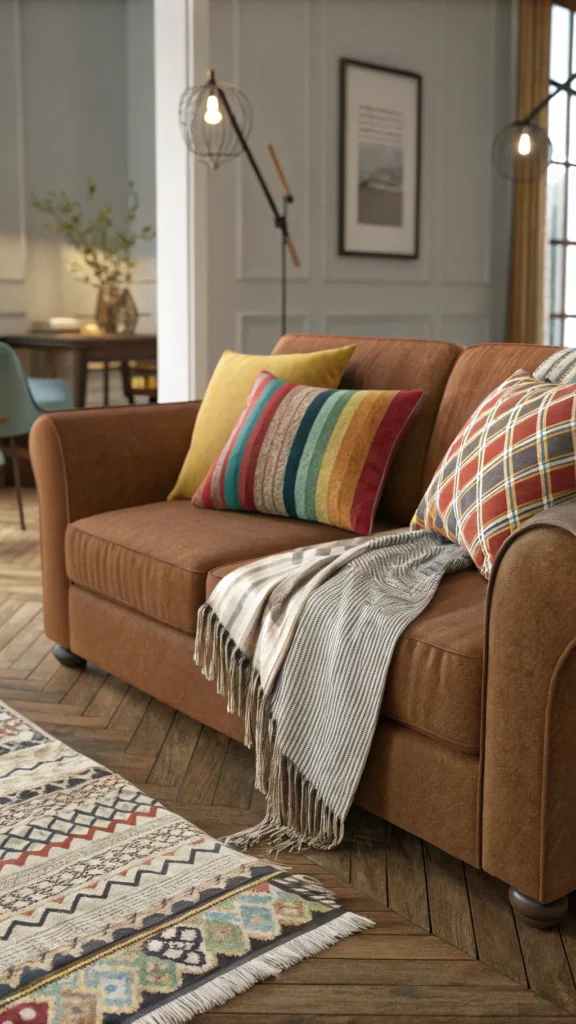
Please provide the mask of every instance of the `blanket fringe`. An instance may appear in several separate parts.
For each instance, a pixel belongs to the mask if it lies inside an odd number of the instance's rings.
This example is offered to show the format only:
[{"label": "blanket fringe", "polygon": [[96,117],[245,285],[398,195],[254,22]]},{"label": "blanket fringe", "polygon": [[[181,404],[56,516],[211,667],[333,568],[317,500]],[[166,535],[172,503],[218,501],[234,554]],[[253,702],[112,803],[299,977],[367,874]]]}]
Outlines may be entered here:
[{"label": "blanket fringe", "polygon": [[300,850],[304,845],[319,849],[330,849],[343,842],[345,822],[331,810],[290,759],[284,756],[276,741],[274,723],[269,713],[269,701],[262,688],[259,674],[245,654],[241,651],[209,605],[205,603],[199,611],[194,657],[206,678],[216,683],[217,692],[227,697],[227,711],[245,716],[245,745],[255,748],[256,760],[255,787],[267,796],[268,809],[265,818],[257,825],[227,837],[225,841],[240,849],[246,849],[262,841],[268,842],[272,852]]},{"label": "blanket fringe", "polygon": [[257,690],[260,685],[259,673],[253,668],[250,661],[236,645],[232,638],[208,604],[204,604],[199,610],[194,655],[194,659],[207,679],[215,682],[218,693],[227,697],[227,708],[229,712],[246,716],[246,744],[252,746],[252,736],[248,729],[253,718],[252,712]]},{"label": "blanket fringe", "polygon": [[271,949],[260,952],[257,957],[237,966],[190,992],[186,993],[138,1018],[139,1024],[185,1024],[196,1015],[208,1012],[249,989],[257,983],[278,975],[283,971],[307,958],[319,953],[345,938],[373,926],[373,922],[359,915],[348,912],[326,923]]},{"label": "blanket fringe", "polygon": [[344,838],[345,821],[332,811],[289,759],[285,757],[278,747],[273,745],[270,754],[263,765],[261,757],[257,758],[257,776],[262,784],[256,786],[267,795],[267,812],[263,820],[256,825],[225,837],[224,841],[238,849],[246,850],[262,841],[268,843],[270,852],[298,852],[304,847],[328,850],[340,845]]}]

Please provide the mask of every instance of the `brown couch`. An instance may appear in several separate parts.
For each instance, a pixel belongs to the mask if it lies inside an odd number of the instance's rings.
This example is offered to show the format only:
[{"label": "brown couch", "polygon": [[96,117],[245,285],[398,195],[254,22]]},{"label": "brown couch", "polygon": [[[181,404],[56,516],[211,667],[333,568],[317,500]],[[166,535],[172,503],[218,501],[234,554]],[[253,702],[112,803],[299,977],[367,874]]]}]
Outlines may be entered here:
[{"label": "brown couch", "polygon": [[[390,670],[380,721],[356,800],[359,805],[511,884],[515,909],[541,926],[557,919],[565,908],[564,895],[576,888],[576,604],[576,502],[570,501],[536,517],[503,548],[489,588],[476,569],[445,579],[429,608],[407,629],[398,644]],[[222,576],[239,563],[282,550],[344,536],[343,531],[319,524],[251,514],[196,509],[187,501],[165,502],[187,450],[199,403],[72,411],[45,415],[33,426],[31,448],[40,501],[46,633],[58,644],[60,658],[84,658],[214,728],[241,741],[244,726],[195,667],[192,656],[197,608]],[[446,448],[480,400],[517,367],[533,371],[549,350],[525,345],[485,345],[466,349],[445,342],[287,335],[277,344],[276,352],[306,351],[355,342],[357,350],[342,383],[353,388],[422,388],[426,395],[424,405],[399,450],[381,502],[378,525],[405,526]]]}]

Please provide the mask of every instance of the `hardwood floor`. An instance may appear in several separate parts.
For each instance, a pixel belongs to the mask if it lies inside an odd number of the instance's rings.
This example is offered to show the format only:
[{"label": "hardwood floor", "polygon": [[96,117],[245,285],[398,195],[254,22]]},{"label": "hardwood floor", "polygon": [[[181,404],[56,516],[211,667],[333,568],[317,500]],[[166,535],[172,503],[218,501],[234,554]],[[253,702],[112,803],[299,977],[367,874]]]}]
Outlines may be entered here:
[{"label": "hardwood floor", "polygon": [[[334,852],[282,856],[281,861],[322,881],[348,908],[368,914],[377,924],[370,932],[347,940],[201,1018],[214,1024],[450,1024],[478,1017],[486,1024],[514,1021],[535,1024],[563,1020],[576,1024],[576,914],[571,913],[560,931],[536,932],[515,923],[502,884],[409,835],[359,811],[352,814],[347,844]],[[59,666],[42,631],[38,519],[34,492],[26,493],[27,532],[20,532],[14,495],[0,489],[0,698],[74,747],[119,772],[177,812],[217,837],[261,818],[264,798],[253,789],[253,756],[243,747],[90,665],[83,671]]]}]

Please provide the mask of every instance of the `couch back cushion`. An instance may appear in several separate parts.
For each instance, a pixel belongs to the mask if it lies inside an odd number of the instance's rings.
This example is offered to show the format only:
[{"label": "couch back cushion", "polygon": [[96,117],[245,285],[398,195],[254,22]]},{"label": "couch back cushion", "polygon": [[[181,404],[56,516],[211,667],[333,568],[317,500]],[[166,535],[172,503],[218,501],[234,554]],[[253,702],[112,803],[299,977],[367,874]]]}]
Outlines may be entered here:
[{"label": "couch back cushion", "polygon": [[352,344],[356,345],[356,350],[341,382],[342,387],[360,390],[423,390],[424,396],[421,407],[400,445],[392,466],[379,508],[378,520],[387,519],[402,525],[408,524],[424,490],[424,470],[428,448],[443,393],[453,368],[462,350],[461,346],[446,342],[426,340],[390,339],[288,334],[278,341],[273,354],[314,351]]},{"label": "couch back cushion", "polygon": [[424,474],[424,487],[428,486],[439,464],[450,445],[467,420],[481,402],[500,384],[519,368],[532,373],[550,354],[550,348],[545,346],[505,343],[491,343],[471,347],[463,352],[452,371],[441,402],[426,459]]}]

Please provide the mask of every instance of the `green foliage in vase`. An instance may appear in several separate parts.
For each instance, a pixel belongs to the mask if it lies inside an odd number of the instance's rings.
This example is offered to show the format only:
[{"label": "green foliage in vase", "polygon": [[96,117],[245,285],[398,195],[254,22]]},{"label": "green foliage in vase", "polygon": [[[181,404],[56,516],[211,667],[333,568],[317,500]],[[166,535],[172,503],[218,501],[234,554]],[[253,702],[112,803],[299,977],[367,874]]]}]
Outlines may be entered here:
[{"label": "green foliage in vase", "polygon": [[148,224],[137,230],[135,224],[140,200],[133,181],[128,182],[128,201],[126,213],[120,227],[114,227],[112,209],[108,204],[98,208],[96,200],[96,183],[90,177],[87,184],[87,201],[85,205],[73,199],[63,190],[48,190],[43,198],[32,195],[32,207],[52,218],[44,224],[61,236],[76,249],[77,255],[65,264],[78,280],[102,288],[122,289],[131,282],[136,261],[133,255],[134,246],[138,241],[154,239],[154,229]]}]

